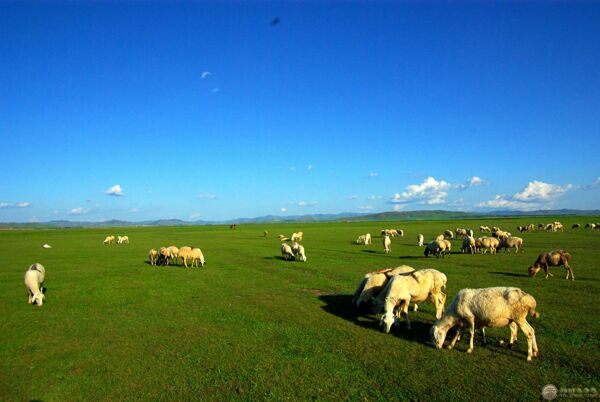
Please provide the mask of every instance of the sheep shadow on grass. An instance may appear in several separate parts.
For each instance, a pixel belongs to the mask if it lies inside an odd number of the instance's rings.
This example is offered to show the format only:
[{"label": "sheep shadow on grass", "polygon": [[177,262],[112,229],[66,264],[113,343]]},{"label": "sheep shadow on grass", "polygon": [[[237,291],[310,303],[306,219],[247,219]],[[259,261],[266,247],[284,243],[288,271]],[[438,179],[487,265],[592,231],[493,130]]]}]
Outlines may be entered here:
[{"label": "sheep shadow on grass", "polygon": [[527,274],[522,274],[506,272],[491,271],[487,273],[496,275],[500,275],[514,277],[529,277],[529,275]]},{"label": "sheep shadow on grass", "polygon": [[378,252],[375,250],[360,250],[361,252],[374,254]]},{"label": "sheep shadow on grass", "polygon": [[370,306],[363,305],[357,308],[352,303],[353,295],[344,295],[331,294],[327,295],[321,295],[317,298],[326,304],[320,308],[326,312],[365,328],[377,329],[376,323],[372,322],[359,320],[359,317],[363,317],[371,313]]}]

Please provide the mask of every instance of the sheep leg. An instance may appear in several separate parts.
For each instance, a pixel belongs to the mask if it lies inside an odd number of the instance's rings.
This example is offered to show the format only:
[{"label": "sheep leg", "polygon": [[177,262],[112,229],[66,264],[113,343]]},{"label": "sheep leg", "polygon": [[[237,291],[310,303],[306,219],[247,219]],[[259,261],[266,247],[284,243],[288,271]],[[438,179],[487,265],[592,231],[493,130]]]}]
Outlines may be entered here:
[{"label": "sheep leg", "polygon": [[408,312],[410,301],[411,300],[406,300],[403,307],[403,311],[406,316],[407,324],[407,329],[410,330],[411,330],[411,324],[408,316]]},{"label": "sheep leg", "polygon": [[185,268],[188,268],[187,261],[187,257],[184,256],[182,259],[183,259],[183,261]]},{"label": "sheep leg", "polygon": [[573,272],[567,261],[565,259],[563,266],[564,264],[565,269],[567,270],[567,274],[566,279],[569,279],[569,273],[570,275],[572,280],[575,280]]},{"label": "sheep leg", "polygon": [[[523,332],[527,338],[528,348],[527,357],[527,361],[531,361],[533,356],[537,356],[538,352],[537,348],[537,344],[535,341],[535,333],[533,329],[527,321],[523,319],[522,321],[517,322],[519,327]],[[535,348],[533,347],[535,343]]]},{"label": "sheep leg", "polygon": [[509,326],[511,333],[509,344],[509,347],[513,347],[511,346],[516,342],[517,342],[518,327],[516,323],[513,320],[509,325]]},{"label": "sheep leg", "polygon": [[469,347],[467,351],[467,353],[472,353],[474,348],[474,342],[475,326],[475,322],[473,317],[470,317],[469,320],[469,326],[470,338]]},{"label": "sheep leg", "polygon": [[33,292],[32,294],[31,290],[28,290],[28,304],[32,304]]},{"label": "sheep leg", "polygon": [[418,304],[416,303],[414,303],[413,312],[416,312],[418,309]]},{"label": "sheep leg", "polygon": [[485,327],[482,327],[481,329],[482,337],[482,341],[483,345],[486,345],[487,343],[485,332]]},{"label": "sheep leg", "polygon": [[461,333],[459,328],[458,330],[457,328],[456,333],[451,342],[448,346],[447,348],[450,350],[455,346],[456,342],[460,340],[460,337]]}]

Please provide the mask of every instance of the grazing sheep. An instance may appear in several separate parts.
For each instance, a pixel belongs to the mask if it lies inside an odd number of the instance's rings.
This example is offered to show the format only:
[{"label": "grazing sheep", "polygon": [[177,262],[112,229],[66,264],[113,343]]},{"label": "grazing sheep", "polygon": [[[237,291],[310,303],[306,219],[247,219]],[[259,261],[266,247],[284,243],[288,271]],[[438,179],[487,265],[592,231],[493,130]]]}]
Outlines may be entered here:
[{"label": "grazing sheep", "polygon": [[490,228],[487,226],[480,226],[479,228],[481,233],[486,232],[488,233],[491,232]]},{"label": "grazing sheep", "polygon": [[476,248],[484,254],[489,250],[491,254],[495,254],[497,248],[499,244],[499,240],[495,238],[491,237],[481,237],[476,239]]},{"label": "grazing sheep", "polygon": [[151,265],[155,266],[157,265],[158,257],[158,251],[154,249],[151,249],[149,252],[149,257]]},{"label": "grazing sheep", "polygon": [[581,227],[581,224],[579,223],[575,223],[572,225],[572,229],[577,229]]},{"label": "grazing sheep", "polygon": [[285,238],[286,238],[286,236],[282,234],[278,235],[278,238],[281,240]]},{"label": "grazing sheep", "polygon": [[424,235],[422,234],[418,234],[417,238],[418,244],[418,246],[423,246],[424,242]]},{"label": "grazing sheep", "polygon": [[166,247],[160,247],[159,251],[159,255],[157,263],[159,265],[168,265],[169,263],[169,258],[170,254],[168,248]]},{"label": "grazing sheep", "polygon": [[510,237],[510,233],[505,231],[499,230],[495,230],[497,231],[492,232],[492,236],[499,239],[506,238]]},{"label": "grazing sheep", "polygon": [[444,248],[443,252],[445,255],[450,255],[451,253],[451,246],[452,246],[450,241],[445,239],[443,241],[445,245],[445,250]]},{"label": "grazing sheep", "polygon": [[263,236],[266,237],[267,237],[269,233],[266,229],[263,233]]},{"label": "grazing sheep", "polygon": [[537,229],[544,229],[546,226],[547,225],[543,223],[539,223],[537,227],[539,228]]},{"label": "grazing sheep", "polygon": [[52,248],[50,245],[46,244],[45,243],[42,247],[46,249],[48,249]]},{"label": "grazing sheep", "polygon": [[129,244],[129,240],[128,236],[118,236],[118,239],[117,244]]},{"label": "grazing sheep", "polygon": [[559,222],[555,222],[553,228],[553,232],[559,232],[557,231],[563,232],[564,230],[564,226]]},{"label": "grazing sheep", "polygon": [[529,230],[527,226],[523,226],[519,225],[518,227],[517,225],[517,230],[521,233],[525,232]]},{"label": "grazing sheep", "polygon": [[103,244],[112,244],[114,242],[115,238],[115,236],[109,235],[111,236],[107,236],[103,242]]},{"label": "grazing sheep", "polygon": [[400,229],[396,229],[396,232],[398,236],[403,237],[404,235],[404,230]]},{"label": "grazing sheep", "polygon": [[450,230],[445,230],[444,233],[444,237],[448,239],[453,239],[454,235],[452,231]]},{"label": "grazing sheep", "polygon": [[291,247],[286,243],[283,243],[281,246],[281,251],[282,257],[286,260],[293,260],[295,257]]},{"label": "grazing sheep", "polygon": [[573,271],[569,264],[572,258],[571,254],[563,250],[555,250],[550,252],[541,253],[533,264],[533,265],[528,268],[529,276],[534,277],[540,269],[544,269],[546,273],[545,279],[554,275],[549,272],[549,266],[564,266],[567,272],[566,279],[570,276],[572,280],[575,280]]},{"label": "grazing sheep", "polygon": [[383,240],[384,252],[387,254],[391,252],[391,240],[389,235],[384,235]]},{"label": "grazing sheep", "polygon": [[554,229],[554,224],[550,223],[545,226],[545,231],[548,232],[552,231],[553,233]]},{"label": "grazing sheep", "polygon": [[358,244],[362,244],[362,245],[366,244],[366,239],[365,235],[360,235],[357,239],[355,243]]},{"label": "grazing sheep", "polygon": [[532,223],[527,226],[529,232],[533,232],[535,229],[535,225]]},{"label": "grazing sheep", "polygon": [[429,242],[424,251],[424,256],[427,257],[431,254],[435,255],[438,259],[440,256],[444,257],[445,253],[446,245],[445,241],[443,239],[441,240],[436,240]]},{"label": "grazing sheep", "polygon": [[365,245],[368,245],[372,244],[372,238],[370,233],[366,233],[365,236]]},{"label": "grazing sheep", "polygon": [[519,237],[513,236],[509,236],[511,237],[501,238],[500,243],[498,247],[500,249],[504,248],[506,252],[511,248],[515,248],[515,253],[519,252],[520,250],[522,254],[524,252],[523,247],[523,239]]},{"label": "grazing sheep", "polygon": [[596,224],[594,223],[587,223],[585,226],[585,228],[596,229]]},{"label": "grazing sheep", "polygon": [[396,275],[407,274],[415,271],[415,269],[407,265],[403,265],[395,268],[388,268],[368,273],[361,279],[353,297],[352,304],[359,308],[361,303],[370,301],[380,293],[385,287],[390,278]]},{"label": "grazing sheep", "polygon": [[169,262],[172,263],[174,262],[175,265],[178,265],[179,249],[175,246],[170,246],[167,248],[169,252]]},{"label": "grazing sheep", "polygon": [[501,230],[499,227],[497,227],[493,226],[491,231],[494,232]]},{"label": "grazing sheep", "polygon": [[435,239],[437,241],[443,241],[445,239],[444,234],[442,234],[438,235]]},{"label": "grazing sheep", "polygon": [[456,227],[455,232],[457,238],[467,236],[467,230],[463,228],[457,228]]},{"label": "grazing sheep", "polygon": [[429,299],[434,303],[436,311],[436,318],[440,318],[444,307],[446,296],[441,289],[446,287],[447,280],[446,275],[434,269],[422,269],[405,276],[403,275],[397,275],[391,278],[382,292],[376,299],[374,304],[376,313],[383,312],[380,323],[384,332],[389,333],[391,327],[394,323],[398,324],[400,318],[402,313],[406,314],[407,328],[410,329],[410,321],[408,317],[408,309],[410,303],[418,303]]},{"label": "grazing sheep", "polygon": [[474,237],[473,234],[473,230],[468,228],[466,229],[467,233],[467,236]]},{"label": "grazing sheep", "polygon": [[304,247],[301,245],[299,243],[294,251],[293,249],[296,260],[298,260],[302,262],[306,262],[307,260],[307,256],[306,258]]},{"label": "grazing sheep", "polygon": [[171,258],[175,258],[176,264],[177,266],[179,262],[179,258],[181,258],[185,268],[188,268],[187,261],[189,259],[191,259],[191,254],[192,248],[188,246],[184,246],[178,249],[176,247],[172,246],[169,248],[173,247],[176,251],[175,257]]},{"label": "grazing sheep", "polygon": [[195,263],[196,267],[200,267],[198,265],[199,263],[201,268],[204,268],[205,262],[205,260],[202,252],[199,248],[195,247],[190,250],[188,256],[191,260],[191,266],[193,269]]},{"label": "grazing sheep", "polygon": [[532,296],[518,288],[510,287],[492,287],[479,289],[463,289],[458,292],[445,312],[443,317],[435,322],[431,329],[432,339],[437,349],[442,349],[448,331],[452,328],[458,326],[457,332],[449,347],[452,348],[459,337],[461,327],[468,327],[470,332],[470,343],[467,353],[472,353],[474,348],[474,334],[476,325],[481,328],[488,327],[499,327],[510,326],[511,332],[511,344],[516,338],[516,329],[514,323],[522,330],[528,340],[528,346],[527,361],[531,361],[533,357],[537,357],[538,351],[534,330],[525,318],[530,314],[536,318],[540,315],[536,312],[536,301]]},{"label": "grazing sheep", "polygon": [[471,236],[466,236],[463,240],[462,246],[461,249],[462,253],[464,253],[468,251],[470,254],[474,254],[476,250],[476,244],[475,239]]},{"label": "grazing sheep", "polygon": [[302,241],[303,239],[303,232],[292,233],[291,240],[292,242],[297,241]]},{"label": "grazing sheep", "polygon": [[28,290],[28,304],[35,304],[39,307],[41,307],[45,298],[43,291],[43,286],[45,279],[45,269],[43,265],[39,263],[34,263],[29,267],[24,276],[24,282]]}]

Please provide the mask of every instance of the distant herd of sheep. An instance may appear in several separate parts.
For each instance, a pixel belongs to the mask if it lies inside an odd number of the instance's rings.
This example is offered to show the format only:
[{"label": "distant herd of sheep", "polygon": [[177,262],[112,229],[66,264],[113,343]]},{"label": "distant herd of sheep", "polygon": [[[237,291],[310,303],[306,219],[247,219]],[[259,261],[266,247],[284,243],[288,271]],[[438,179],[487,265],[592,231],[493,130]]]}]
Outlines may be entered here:
[{"label": "distant herd of sheep", "polygon": [[[485,342],[485,328],[509,326],[511,333],[509,344],[516,342],[518,327],[528,339],[527,361],[539,355],[534,330],[526,319],[527,315],[537,316],[535,298],[520,289],[509,287],[497,287],[478,289],[463,289],[458,292],[444,313],[446,295],[442,290],[446,288],[447,278],[445,274],[433,269],[416,270],[404,264],[396,268],[388,268],[365,274],[354,293],[352,304],[358,307],[362,304],[371,304],[374,313],[381,314],[380,327],[388,334],[393,324],[398,324],[403,313],[406,317],[407,326],[410,330],[408,315],[409,305],[413,302],[415,312],[419,303],[429,300],[434,304],[437,319],[431,328],[431,338],[437,348],[442,348],[448,331],[456,327],[456,333],[447,348],[452,348],[460,338],[462,328],[468,328],[470,333],[469,353],[473,352],[473,341],[475,329],[480,328]],[[451,253],[450,239],[463,238],[461,252],[472,254],[489,252],[494,255],[498,249],[513,249],[523,252],[523,239],[497,227],[479,226],[480,233],[488,233],[492,235],[475,238],[471,229],[458,227],[453,231],[447,230],[425,245],[423,233],[417,235],[417,246],[425,246],[424,256],[443,257]],[[205,267],[206,261],[199,247],[182,247],[170,246],[149,250],[150,265],[179,265],[179,260],[186,267]],[[532,278],[543,268],[547,278],[552,275],[549,271],[550,266],[563,266],[567,272],[566,279],[575,280],[573,271],[569,264],[572,258],[570,254],[562,249],[549,252],[541,253],[527,271]],[[28,268],[23,279],[28,291],[28,303],[42,307],[45,298],[43,288],[45,277],[45,267],[36,262]],[[278,235],[281,242],[282,259],[306,262],[307,258],[304,248],[300,243],[303,239],[303,232],[295,232],[289,238],[284,235]],[[385,254],[391,253],[391,238],[405,235],[402,229],[382,229],[381,234]],[[536,228],[551,232],[564,231],[560,221],[547,224],[539,224]],[[128,236],[110,236],[105,237],[103,244],[129,244]],[[369,232],[358,237],[355,243],[361,245],[371,245],[372,239]],[[535,231],[536,226],[532,224],[518,227],[519,232]],[[600,223],[587,223],[584,227],[600,231]],[[581,224],[573,224],[572,229],[579,229]],[[264,231],[264,237],[268,237],[268,231]]]}]

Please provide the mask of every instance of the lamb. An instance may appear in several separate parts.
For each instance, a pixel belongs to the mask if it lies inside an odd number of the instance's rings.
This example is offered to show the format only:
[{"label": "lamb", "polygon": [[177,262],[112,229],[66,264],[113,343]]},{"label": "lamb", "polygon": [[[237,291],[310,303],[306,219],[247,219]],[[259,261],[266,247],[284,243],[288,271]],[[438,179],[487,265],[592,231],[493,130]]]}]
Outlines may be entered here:
[{"label": "lamb", "polygon": [[520,328],[528,339],[528,346],[527,361],[531,361],[533,357],[538,357],[538,350],[534,330],[525,318],[530,314],[536,318],[540,316],[536,311],[536,300],[530,295],[518,288],[510,287],[492,287],[479,289],[463,289],[458,292],[445,312],[443,317],[435,322],[431,329],[431,334],[433,342],[438,349],[442,348],[448,331],[452,328],[458,326],[459,328],[449,347],[452,348],[460,335],[460,328],[468,326],[470,333],[470,344],[467,353],[472,353],[474,348],[473,342],[476,323],[480,327],[500,327],[509,326],[511,330],[511,344],[516,338],[516,325]]},{"label": "lamb", "polygon": [[107,236],[103,242],[103,244],[110,244],[114,242],[115,238],[115,236],[109,235],[111,236]]},{"label": "lamb", "polygon": [[178,249],[174,246],[169,247],[170,250],[171,248],[175,256],[171,258],[175,258],[176,264],[177,266],[179,258],[181,258],[185,268],[188,268],[187,261],[190,257],[191,259],[191,254],[192,248],[188,246],[184,246]]},{"label": "lamb", "polygon": [[476,248],[482,252],[484,255],[489,249],[491,254],[495,254],[497,248],[499,244],[499,240],[495,238],[491,237],[479,237],[481,238],[476,239]]},{"label": "lamb", "polygon": [[436,310],[436,318],[440,318],[444,307],[446,296],[441,289],[446,287],[447,280],[446,275],[434,269],[422,269],[406,276],[402,275],[397,275],[391,278],[384,289],[375,301],[375,309],[376,313],[384,310],[380,322],[383,332],[389,333],[391,327],[394,323],[398,323],[402,313],[406,314],[407,328],[410,329],[410,321],[408,317],[408,307],[411,302],[416,303],[424,301],[428,299],[434,303]]},{"label": "lamb", "polygon": [[500,243],[498,247],[499,249],[504,248],[506,252],[510,248],[515,248],[515,253],[519,252],[520,250],[522,254],[524,252],[523,247],[523,239],[519,237],[513,236],[509,236],[511,237],[501,238]]},{"label": "lamb", "polygon": [[464,253],[468,251],[470,254],[474,254],[476,251],[476,246],[475,239],[471,236],[466,236],[463,240],[462,246],[461,249],[462,253]]},{"label": "lamb", "polygon": [[533,264],[533,265],[528,268],[529,276],[534,277],[540,269],[544,269],[546,273],[545,279],[554,275],[549,272],[549,266],[563,266],[568,271],[565,279],[569,279],[569,275],[573,281],[575,280],[572,268],[568,265],[572,258],[571,254],[563,250],[555,250],[550,252],[541,253]]},{"label": "lamb", "polygon": [[169,263],[169,258],[170,254],[168,248],[164,247],[160,247],[159,251],[159,255],[157,263],[159,265],[168,265]]},{"label": "lamb", "polygon": [[452,231],[450,230],[445,230],[444,233],[444,237],[448,239],[453,239],[454,235]]},{"label": "lamb", "polygon": [[41,307],[45,298],[43,291],[43,286],[45,279],[45,269],[43,265],[39,263],[34,263],[29,267],[24,276],[24,282],[28,290],[28,304],[35,304],[39,307]]},{"label": "lamb", "polygon": [[353,297],[352,304],[359,308],[361,303],[370,301],[380,293],[384,289],[390,278],[396,275],[412,273],[416,270],[408,265],[404,265],[394,268],[388,268],[368,273],[361,279]]},{"label": "lamb", "polygon": [[490,228],[487,226],[480,226],[479,228],[481,233],[486,232],[488,233],[491,232]]},{"label": "lamb", "polygon": [[297,241],[302,241],[303,239],[303,232],[292,233],[291,240],[292,242]]},{"label": "lamb", "polygon": [[305,262],[307,261],[307,257],[306,257],[304,248],[302,245],[298,244],[294,253],[296,260],[303,261],[301,262]]},{"label": "lamb", "polygon": [[384,235],[383,240],[384,252],[387,254],[391,252],[391,240],[389,235]]},{"label": "lamb", "polygon": [[281,252],[283,259],[288,260],[293,260],[295,257],[291,247],[286,243],[283,243],[281,246]]},{"label": "lamb", "polygon": [[118,236],[118,240],[117,243],[120,244],[129,244],[129,240],[128,236]]},{"label": "lamb", "polygon": [[200,263],[200,267],[204,268],[205,262],[205,260],[202,252],[199,248],[195,247],[190,250],[188,256],[191,260],[191,266],[193,269],[194,265],[195,264],[197,268]]},{"label": "lamb", "polygon": [[151,249],[149,252],[149,257],[151,265],[155,266],[157,265],[158,255],[158,251],[154,249]]},{"label": "lamb", "polygon": [[423,234],[418,234],[417,239],[418,242],[418,246],[423,246],[424,241],[424,237]]}]

